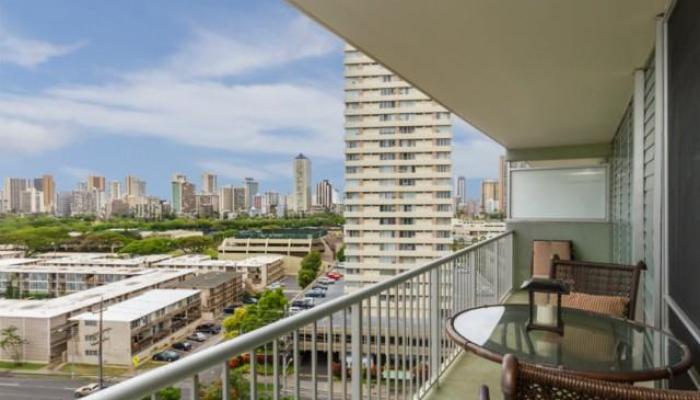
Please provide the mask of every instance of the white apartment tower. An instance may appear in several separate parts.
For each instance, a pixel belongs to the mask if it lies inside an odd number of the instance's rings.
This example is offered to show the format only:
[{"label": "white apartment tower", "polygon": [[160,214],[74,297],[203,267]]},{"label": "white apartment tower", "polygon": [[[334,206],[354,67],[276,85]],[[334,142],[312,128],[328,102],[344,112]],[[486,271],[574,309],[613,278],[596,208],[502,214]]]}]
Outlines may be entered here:
[{"label": "white apartment tower", "polygon": [[295,211],[300,212],[306,212],[310,210],[311,206],[311,161],[301,153],[294,160],[293,166],[294,172],[294,179],[293,183],[294,187],[294,197]]},{"label": "white apartment tower", "polygon": [[345,227],[347,287],[351,290],[382,280],[408,269],[449,253],[452,242],[451,232],[452,200],[451,141],[452,134],[450,113],[443,107],[370,58],[347,45],[345,52],[345,140],[346,144],[345,179]]}]

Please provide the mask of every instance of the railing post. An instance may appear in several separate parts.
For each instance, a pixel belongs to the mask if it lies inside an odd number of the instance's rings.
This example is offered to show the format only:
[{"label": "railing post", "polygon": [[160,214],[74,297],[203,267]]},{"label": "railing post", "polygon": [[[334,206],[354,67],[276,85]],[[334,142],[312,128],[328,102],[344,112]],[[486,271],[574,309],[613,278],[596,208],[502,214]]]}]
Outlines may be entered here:
[{"label": "railing post", "polygon": [[494,264],[495,272],[495,286],[496,302],[501,302],[500,279],[500,269],[501,261],[500,248],[499,244],[501,239],[497,239],[497,240],[493,242],[495,247],[495,266]]},{"label": "railing post", "polygon": [[[279,367],[279,344],[276,338],[273,342],[273,400],[279,400],[280,387],[280,383],[279,374],[280,376]],[[287,368],[284,365],[283,368]]]},{"label": "railing post", "polygon": [[362,365],[362,304],[361,301],[351,306],[351,343],[352,355],[351,374],[352,376],[351,389],[352,400],[361,400],[363,396],[362,391],[362,383],[361,379]]},{"label": "railing post", "polygon": [[199,378],[198,374],[194,374],[192,377],[192,391],[190,395],[190,399],[193,400],[199,400],[200,396],[199,395],[200,389],[200,385]]},{"label": "railing post", "polygon": [[440,309],[440,271],[438,266],[430,271],[430,329],[430,373],[435,380],[436,385],[440,382],[438,378],[440,367]]},{"label": "railing post", "polygon": [[228,360],[223,363],[221,380],[222,378],[222,400],[231,400],[230,381],[229,364]]},{"label": "railing post", "polygon": [[256,353],[256,349],[254,349],[249,353],[250,355],[250,400],[257,400],[257,371],[256,364],[257,366]]}]

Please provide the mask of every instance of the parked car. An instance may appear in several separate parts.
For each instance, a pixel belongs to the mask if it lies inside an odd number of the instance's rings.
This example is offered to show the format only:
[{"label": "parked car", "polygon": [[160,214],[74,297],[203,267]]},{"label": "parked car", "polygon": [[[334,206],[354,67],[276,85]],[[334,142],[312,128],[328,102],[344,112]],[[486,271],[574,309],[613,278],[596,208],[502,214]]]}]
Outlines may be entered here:
[{"label": "parked car", "polygon": [[74,392],[74,396],[77,398],[85,397],[86,396],[96,392],[100,390],[100,387],[98,383],[93,383],[77,388]]},{"label": "parked car", "polygon": [[340,280],[343,276],[344,275],[338,272],[332,271],[326,273],[326,277],[327,277],[333,280]]},{"label": "parked car", "polygon": [[268,289],[273,290],[280,288],[284,288],[286,286],[283,282],[277,281],[267,286]]},{"label": "parked car", "polygon": [[188,336],[187,339],[190,340],[198,342],[203,342],[207,340],[207,336],[204,333],[200,332],[194,332]]},{"label": "parked car", "polygon": [[223,310],[224,314],[233,314],[235,311],[237,307],[233,305],[232,305],[225,307]]},{"label": "parked car", "polygon": [[186,352],[189,351],[193,348],[192,344],[186,341],[182,341],[184,342],[177,342],[172,345],[172,349],[184,351]]},{"label": "parked car", "polygon": [[210,334],[216,334],[220,333],[221,330],[221,326],[217,324],[213,323],[205,323],[197,326],[195,330],[199,332]]},{"label": "parked car", "polygon": [[167,350],[157,353],[152,357],[154,361],[158,361],[171,362],[176,361],[180,359],[180,354],[172,350]]},{"label": "parked car", "polygon": [[312,289],[305,294],[305,297],[310,298],[321,298],[326,297],[325,291]]},{"label": "parked car", "polygon": [[288,311],[289,315],[294,315],[300,312],[305,310],[305,309],[301,307],[297,307],[294,306],[290,307]]},{"label": "parked car", "polygon": [[247,305],[256,304],[257,304],[258,300],[257,298],[247,295],[246,294],[242,300],[242,303]]},{"label": "parked car", "polygon": [[328,288],[329,287],[320,285],[316,285],[312,287],[312,290],[320,290],[324,291],[324,292],[328,290]]},{"label": "parked car", "polygon": [[305,298],[301,299],[298,299],[293,301],[291,305],[293,307],[297,307],[302,309],[306,309],[313,308],[315,304],[315,300],[312,298]]},{"label": "parked car", "polygon": [[322,277],[324,278],[319,279],[318,283],[322,284],[323,285],[331,285],[335,283],[335,280],[331,279],[327,277]]}]

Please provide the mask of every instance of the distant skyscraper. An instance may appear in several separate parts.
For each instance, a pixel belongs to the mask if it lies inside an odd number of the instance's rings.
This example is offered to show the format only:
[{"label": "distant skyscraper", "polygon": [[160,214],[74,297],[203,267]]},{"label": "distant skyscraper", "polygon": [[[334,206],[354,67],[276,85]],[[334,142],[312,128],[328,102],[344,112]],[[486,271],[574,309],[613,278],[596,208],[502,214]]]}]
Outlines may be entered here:
[{"label": "distant skyscraper", "polygon": [[191,215],[196,212],[197,202],[195,191],[195,185],[187,181],[186,176],[181,174],[174,174],[171,183],[172,193],[172,211],[177,215]]},{"label": "distant skyscraper", "polygon": [[137,176],[126,176],[125,184],[126,196],[137,197],[145,197],[146,193],[146,185],[145,181],[140,180]]},{"label": "distant skyscraper", "polygon": [[56,210],[56,199],[55,182],[52,175],[44,174],[41,179],[42,182],[43,202],[44,211],[48,213],[54,213]]},{"label": "distant skyscraper", "polygon": [[202,173],[202,193],[208,194],[212,194],[217,192],[217,175],[209,172]]},{"label": "distant skyscraper", "polygon": [[72,197],[72,192],[60,192],[57,197],[56,214],[59,216],[67,217],[72,215],[71,209]]},{"label": "distant skyscraper", "polygon": [[459,176],[457,179],[457,197],[460,204],[462,205],[466,204],[467,197],[466,188],[466,180],[464,176]]},{"label": "distant skyscraper", "polygon": [[259,189],[259,183],[251,177],[246,177],[244,181],[245,197],[245,208],[247,212],[250,208],[254,206],[253,202],[254,196],[258,193]]},{"label": "distant skyscraper", "polygon": [[333,205],[333,186],[329,181],[324,179],[316,185],[316,204],[322,207],[327,210],[331,209]]},{"label": "distant skyscraper", "polygon": [[452,190],[453,182],[451,166],[451,115],[445,108],[370,58],[348,45],[345,50],[345,199],[346,287],[351,290],[401,272],[450,253],[452,242]]},{"label": "distant skyscraper", "polygon": [[294,172],[293,190],[295,209],[298,212],[305,212],[310,210],[311,206],[311,161],[301,153],[294,160],[293,166]]},{"label": "distant skyscraper", "polygon": [[489,213],[495,213],[500,209],[498,203],[498,184],[496,180],[490,179],[486,179],[482,181],[481,194],[481,208],[482,212]]},{"label": "distant skyscraper", "polygon": [[222,216],[227,213],[230,213],[234,211],[233,205],[234,201],[234,187],[231,185],[227,186],[223,186],[219,188],[219,210]]},{"label": "distant skyscraper", "polygon": [[105,177],[103,176],[88,176],[87,179],[87,190],[96,190],[100,192],[104,192],[106,190]]},{"label": "distant skyscraper", "polygon": [[122,195],[121,187],[121,183],[120,182],[115,180],[116,181],[111,181],[109,186],[110,198],[112,201],[116,200],[121,199]]},{"label": "distant skyscraper", "polygon": [[498,203],[499,210],[503,213],[505,212],[507,199],[506,196],[507,169],[505,160],[505,156],[499,156],[499,165],[498,188]]},{"label": "distant skyscraper", "polygon": [[255,208],[258,213],[261,212],[262,208],[263,200],[263,195],[261,194],[257,194],[253,196],[253,203],[252,207]]},{"label": "distant skyscraper", "polygon": [[22,192],[34,184],[25,178],[5,178],[3,193],[5,200],[6,209],[10,212],[21,212],[21,208]]},{"label": "distant skyscraper", "polygon": [[239,212],[245,210],[246,204],[246,187],[233,187],[233,212]]}]

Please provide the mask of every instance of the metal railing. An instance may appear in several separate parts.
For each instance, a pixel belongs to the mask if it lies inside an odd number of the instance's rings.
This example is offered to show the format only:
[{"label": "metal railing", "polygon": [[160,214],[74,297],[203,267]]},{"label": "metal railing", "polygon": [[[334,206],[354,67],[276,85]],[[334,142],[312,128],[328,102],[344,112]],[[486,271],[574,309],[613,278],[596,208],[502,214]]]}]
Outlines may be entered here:
[{"label": "metal railing", "polygon": [[[423,398],[461,351],[444,333],[444,324],[449,317],[461,309],[500,302],[508,295],[512,287],[512,260],[513,238],[511,232],[506,232],[442,258],[320,305],[188,356],[181,360],[142,374],[89,396],[89,400],[135,400],[150,396],[156,400],[159,389],[177,385],[183,389],[183,398],[200,399],[200,389],[207,379],[225,400],[247,397],[251,399],[268,398],[272,400],[308,398],[344,399]],[[229,363],[232,358],[244,363],[243,367]],[[241,369],[236,374],[232,368]]]}]

